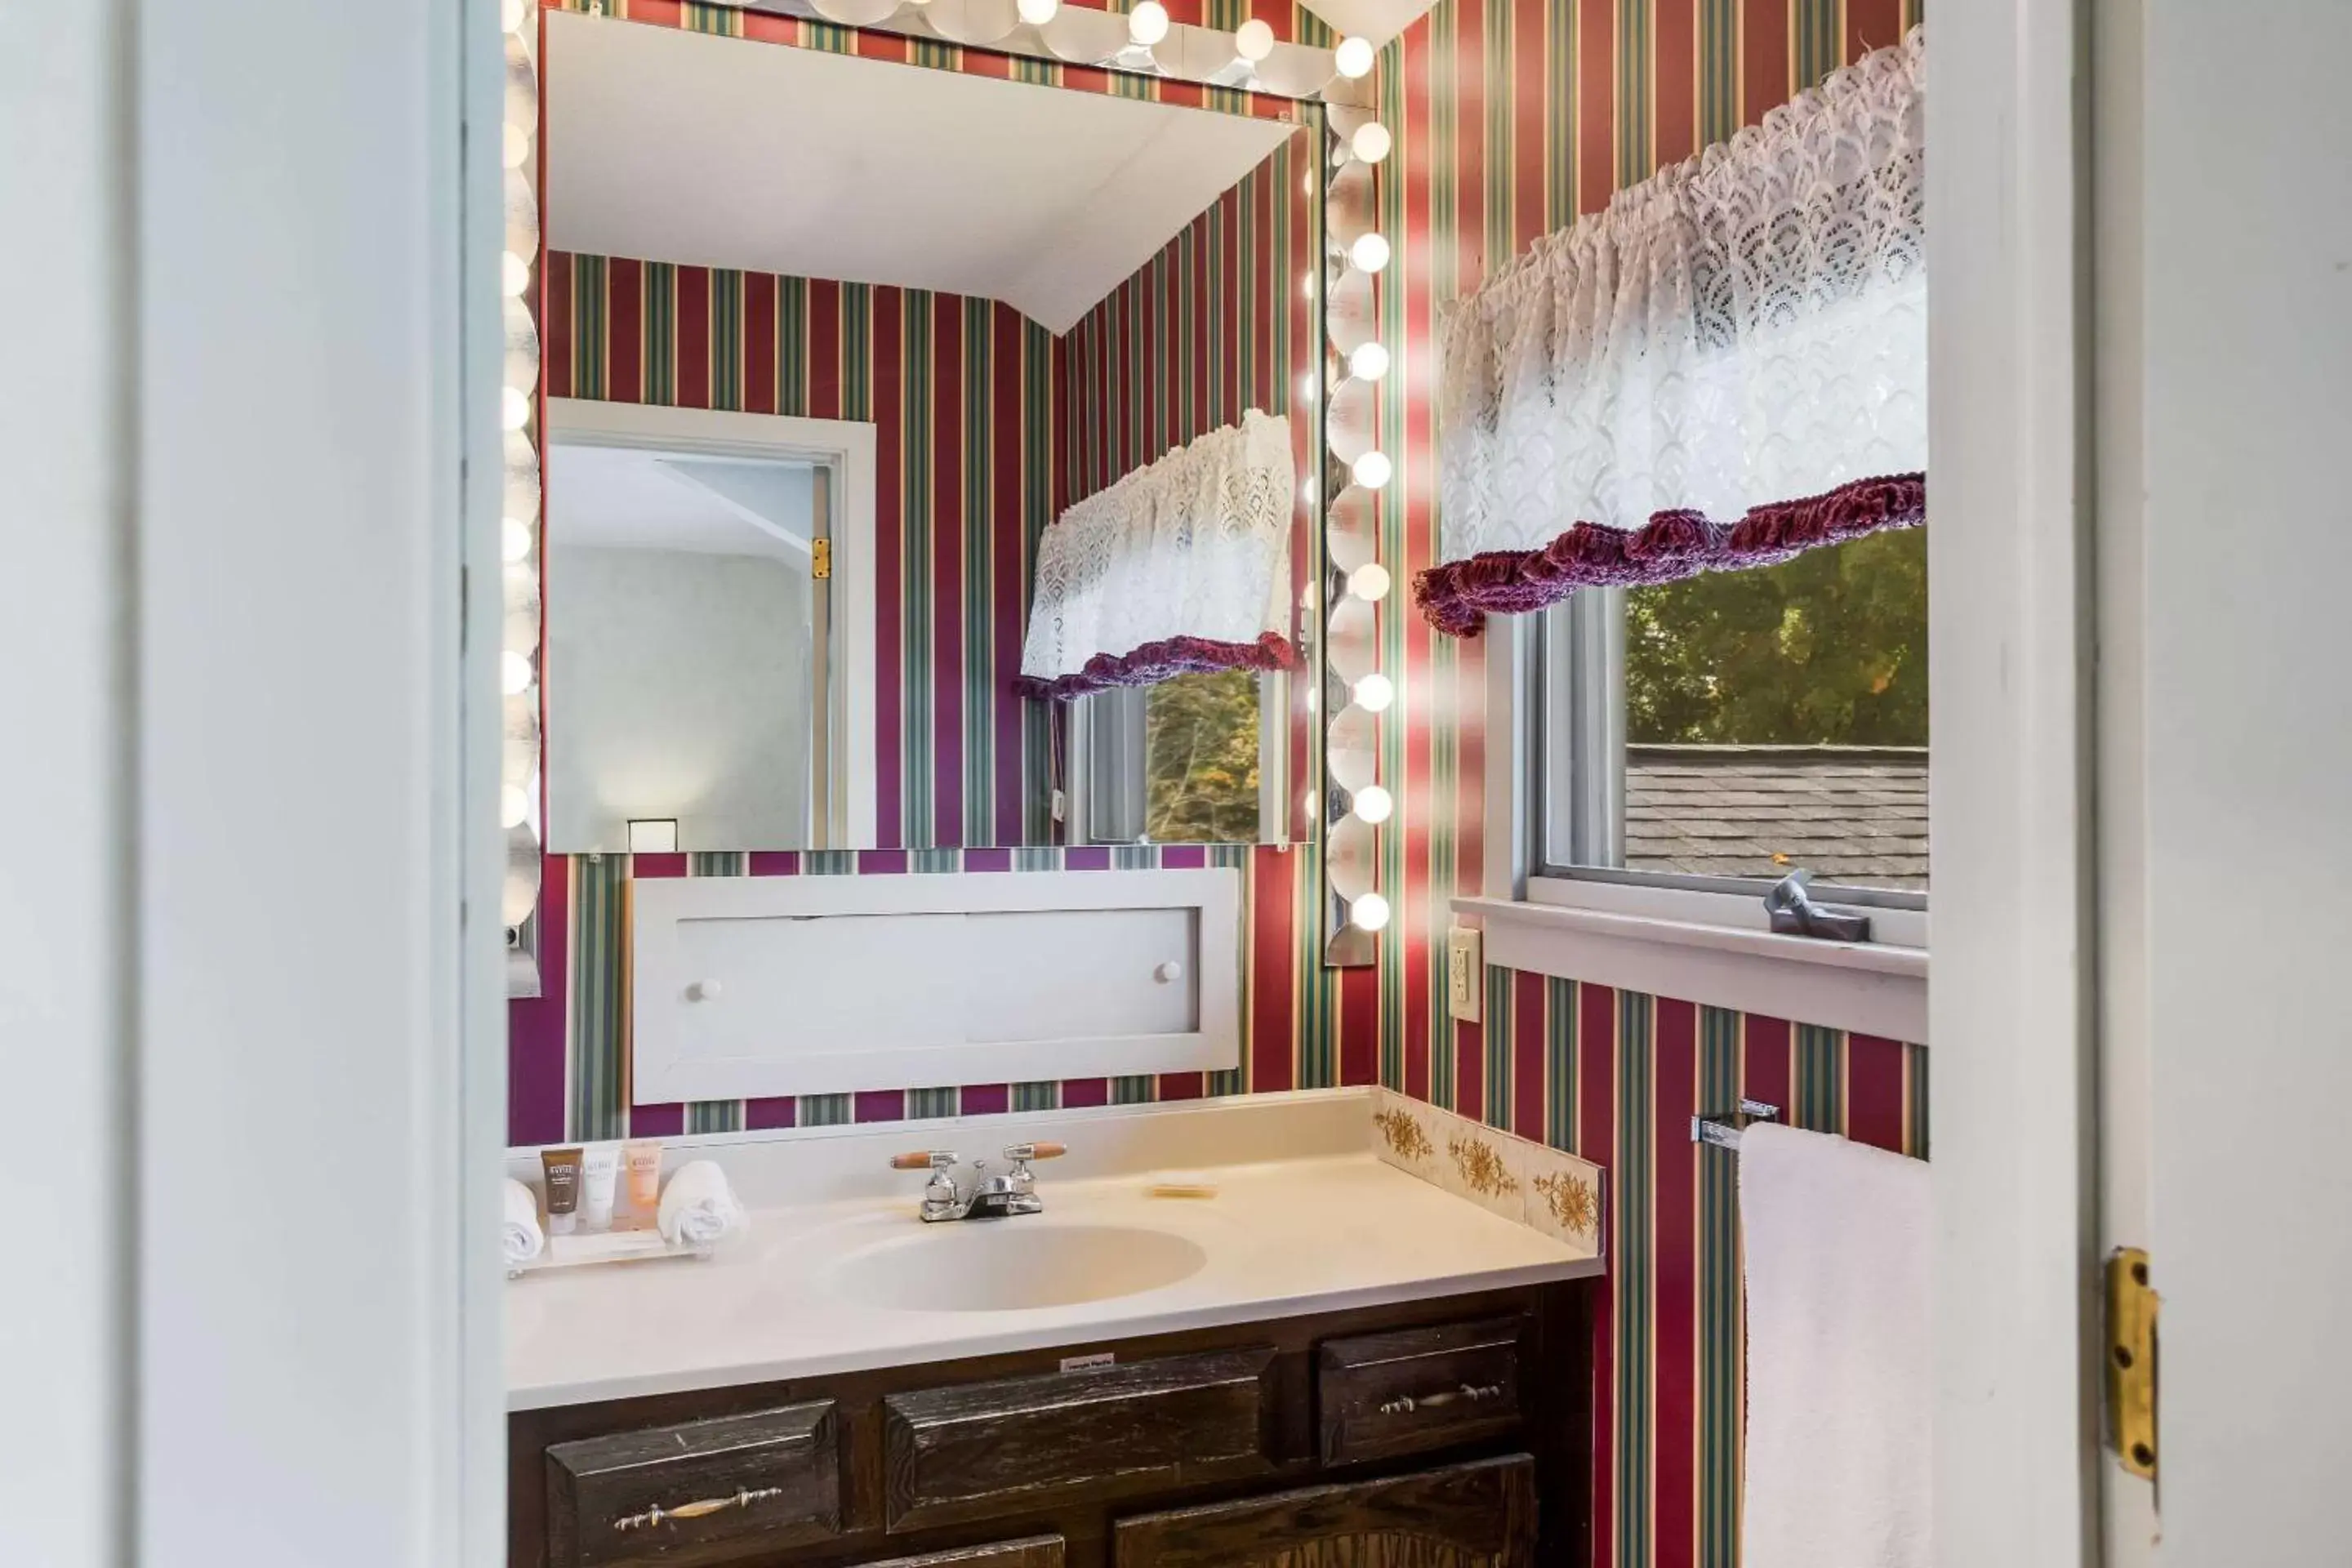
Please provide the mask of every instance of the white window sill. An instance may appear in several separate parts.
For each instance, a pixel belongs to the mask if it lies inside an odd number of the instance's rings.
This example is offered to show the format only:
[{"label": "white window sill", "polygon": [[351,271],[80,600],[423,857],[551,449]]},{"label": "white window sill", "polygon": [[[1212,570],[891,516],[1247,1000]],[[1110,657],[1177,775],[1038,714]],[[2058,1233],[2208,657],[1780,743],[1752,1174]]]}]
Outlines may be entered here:
[{"label": "white window sill", "polygon": [[[1483,925],[1487,963],[1916,1043],[1927,1044],[1927,949],[1888,942],[1841,942],[1771,933],[1759,905],[1751,911],[1735,907],[1755,902],[1712,894],[1666,894],[1641,887],[1546,879],[1531,886],[1528,901],[1467,897],[1454,900],[1454,911]],[[1891,934],[1926,934],[1924,915],[1873,910],[1874,925],[1884,912]]]}]

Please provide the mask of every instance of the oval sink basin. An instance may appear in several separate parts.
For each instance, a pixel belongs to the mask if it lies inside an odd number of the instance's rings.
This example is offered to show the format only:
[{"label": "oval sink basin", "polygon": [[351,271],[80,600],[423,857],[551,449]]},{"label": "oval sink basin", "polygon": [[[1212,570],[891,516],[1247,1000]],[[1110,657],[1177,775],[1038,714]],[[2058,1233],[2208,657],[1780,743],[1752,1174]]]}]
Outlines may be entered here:
[{"label": "oval sink basin", "polygon": [[1206,1252],[1185,1237],[1154,1230],[1111,1226],[1034,1225],[1025,1217],[954,1223],[924,1226],[922,1232],[869,1247],[845,1259],[834,1271],[833,1285],[844,1296],[880,1309],[921,1311],[1005,1311],[1060,1306],[1133,1295],[1177,1283],[1205,1265]]}]

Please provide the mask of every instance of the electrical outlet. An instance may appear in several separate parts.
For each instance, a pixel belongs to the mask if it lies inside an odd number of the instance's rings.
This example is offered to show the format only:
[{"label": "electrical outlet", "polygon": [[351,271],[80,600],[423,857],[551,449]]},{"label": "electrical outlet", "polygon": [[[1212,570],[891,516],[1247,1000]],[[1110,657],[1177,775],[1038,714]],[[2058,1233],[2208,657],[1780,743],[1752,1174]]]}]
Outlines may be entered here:
[{"label": "electrical outlet", "polygon": [[1473,1023],[1481,1022],[1484,983],[1481,932],[1475,928],[1456,927],[1450,931],[1448,947],[1448,1008],[1451,1018]]}]

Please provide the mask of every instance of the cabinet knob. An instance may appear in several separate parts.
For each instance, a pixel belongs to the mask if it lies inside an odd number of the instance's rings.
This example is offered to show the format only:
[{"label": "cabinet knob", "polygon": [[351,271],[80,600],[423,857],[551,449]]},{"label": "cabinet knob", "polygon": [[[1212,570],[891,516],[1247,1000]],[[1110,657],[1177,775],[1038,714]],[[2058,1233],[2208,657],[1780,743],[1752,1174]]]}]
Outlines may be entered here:
[{"label": "cabinet knob", "polygon": [[1185,970],[1181,963],[1172,960],[1161,963],[1153,970],[1154,979],[1162,984],[1171,984],[1182,978]]},{"label": "cabinet knob", "polygon": [[705,979],[691,983],[687,988],[687,994],[689,1000],[699,1002],[718,999],[723,994],[723,984],[716,979]]}]

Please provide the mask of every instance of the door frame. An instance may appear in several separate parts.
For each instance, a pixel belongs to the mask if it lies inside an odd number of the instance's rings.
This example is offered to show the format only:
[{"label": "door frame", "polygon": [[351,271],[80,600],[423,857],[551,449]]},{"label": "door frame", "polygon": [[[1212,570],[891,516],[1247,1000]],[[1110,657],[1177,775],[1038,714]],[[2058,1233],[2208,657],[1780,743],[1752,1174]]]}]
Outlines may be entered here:
[{"label": "door frame", "polygon": [[1930,843],[1936,902],[1929,1005],[1934,1051],[1934,1447],[1937,1561],[1952,1567],[2072,1568],[2098,1560],[2099,1439],[2095,850],[2090,336],[2088,13],[2084,0],[1986,0],[1938,12],[1928,55],[1931,510],[1929,544],[1932,745]]},{"label": "door frame", "polygon": [[[877,844],[878,784],[877,770],[877,521],[878,427],[875,423],[551,396],[545,401],[545,465],[551,472],[554,448],[565,444],[647,449],[730,458],[790,459],[821,466],[836,479],[832,515],[834,625],[828,664],[840,677],[826,700],[840,727],[828,736],[828,751],[838,757],[839,790],[827,790],[842,834],[811,848],[857,849]],[[560,614],[560,598],[550,598],[546,614]]]}]

